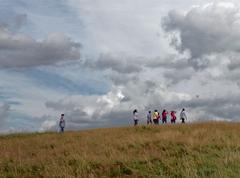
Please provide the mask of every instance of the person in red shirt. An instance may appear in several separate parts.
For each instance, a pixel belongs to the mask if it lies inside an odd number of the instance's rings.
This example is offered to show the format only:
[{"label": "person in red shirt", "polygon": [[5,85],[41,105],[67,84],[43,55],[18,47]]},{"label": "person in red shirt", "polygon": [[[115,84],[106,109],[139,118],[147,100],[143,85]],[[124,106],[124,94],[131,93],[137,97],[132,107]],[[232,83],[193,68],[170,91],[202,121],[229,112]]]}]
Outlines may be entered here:
[{"label": "person in red shirt", "polygon": [[168,112],[164,109],[162,113],[162,121],[163,125],[165,123],[167,123],[167,116]]},{"label": "person in red shirt", "polygon": [[171,111],[171,123],[174,124],[176,123],[176,111]]}]

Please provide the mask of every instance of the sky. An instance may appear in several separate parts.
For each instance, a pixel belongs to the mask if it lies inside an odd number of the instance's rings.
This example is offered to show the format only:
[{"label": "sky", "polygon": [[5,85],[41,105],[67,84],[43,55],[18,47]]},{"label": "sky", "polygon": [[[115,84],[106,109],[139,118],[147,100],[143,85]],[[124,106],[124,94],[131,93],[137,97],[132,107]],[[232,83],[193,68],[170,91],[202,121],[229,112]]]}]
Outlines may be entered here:
[{"label": "sky", "polygon": [[236,0],[217,0],[213,1],[205,0],[131,0],[34,0],[0,0],[0,129],[0,133],[25,132],[57,131],[59,118],[61,113],[65,114],[66,130],[78,130],[92,128],[122,126],[132,124],[132,111],[137,108],[139,112],[140,123],[146,123],[146,114],[148,110],[176,110],[178,115],[182,108],[186,109],[189,122],[197,122],[213,120],[238,122],[240,112],[240,3]]}]

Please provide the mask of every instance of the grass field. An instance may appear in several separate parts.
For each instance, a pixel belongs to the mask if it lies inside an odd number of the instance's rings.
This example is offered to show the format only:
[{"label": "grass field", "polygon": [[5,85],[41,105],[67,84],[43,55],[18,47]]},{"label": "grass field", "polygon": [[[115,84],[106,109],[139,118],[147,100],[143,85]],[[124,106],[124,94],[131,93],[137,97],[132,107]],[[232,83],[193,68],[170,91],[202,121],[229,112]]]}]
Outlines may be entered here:
[{"label": "grass field", "polygon": [[28,134],[15,134],[0,137],[0,177],[34,178],[43,177],[64,178],[62,177],[71,178],[80,177],[84,178],[107,177],[145,177],[152,178],[156,177],[173,178],[207,178],[205,177],[215,178],[240,177],[240,124],[232,123],[208,123],[181,125],[147,126],[100,129],[77,132],[67,132],[63,134],[54,133]]}]

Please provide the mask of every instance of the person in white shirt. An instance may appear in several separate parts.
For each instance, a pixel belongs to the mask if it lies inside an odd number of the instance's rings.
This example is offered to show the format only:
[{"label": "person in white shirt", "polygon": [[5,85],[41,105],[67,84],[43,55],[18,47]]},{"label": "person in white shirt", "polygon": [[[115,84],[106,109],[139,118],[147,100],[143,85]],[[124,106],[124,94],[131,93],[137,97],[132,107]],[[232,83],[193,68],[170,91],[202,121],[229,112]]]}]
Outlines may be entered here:
[{"label": "person in white shirt", "polygon": [[133,112],[133,113],[134,126],[137,126],[138,124],[138,112],[136,108]]},{"label": "person in white shirt", "polygon": [[185,120],[187,120],[187,115],[186,117],[185,109],[183,108],[180,114],[180,118],[183,124],[184,122],[185,124]]}]

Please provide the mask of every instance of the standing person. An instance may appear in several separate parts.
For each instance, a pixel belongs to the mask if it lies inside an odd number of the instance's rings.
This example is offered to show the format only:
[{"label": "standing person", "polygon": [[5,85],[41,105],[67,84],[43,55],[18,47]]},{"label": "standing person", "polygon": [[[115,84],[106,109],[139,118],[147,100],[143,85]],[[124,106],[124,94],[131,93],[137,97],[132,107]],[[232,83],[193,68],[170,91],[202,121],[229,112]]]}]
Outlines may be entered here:
[{"label": "standing person", "polygon": [[148,111],[147,118],[147,122],[148,126],[150,124],[152,124],[152,116],[151,111]]},{"label": "standing person", "polygon": [[138,124],[138,112],[136,108],[133,112],[134,126],[137,126]]},{"label": "standing person", "polygon": [[176,111],[171,111],[171,123],[174,124],[175,124],[176,120]]},{"label": "standing person", "polygon": [[162,113],[162,121],[163,125],[165,123],[167,123],[167,116],[168,112],[164,109]]},{"label": "standing person", "polygon": [[61,114],[61,117],[59,122],[60,132],[63,133],[64,131],[65,125],[64,114]]},{"label": "standing person", "polygon": [[153,114],[153,123],[157,125],[159,120],[159,114],[157,110],[155,110]]},{"label": "standing person", "polygon": [[184,122],[185,124],[185,120],[187,120],[187,115],[186,117],[185,109],[183,108],[180,114],[180,118],[183,124]]}]

